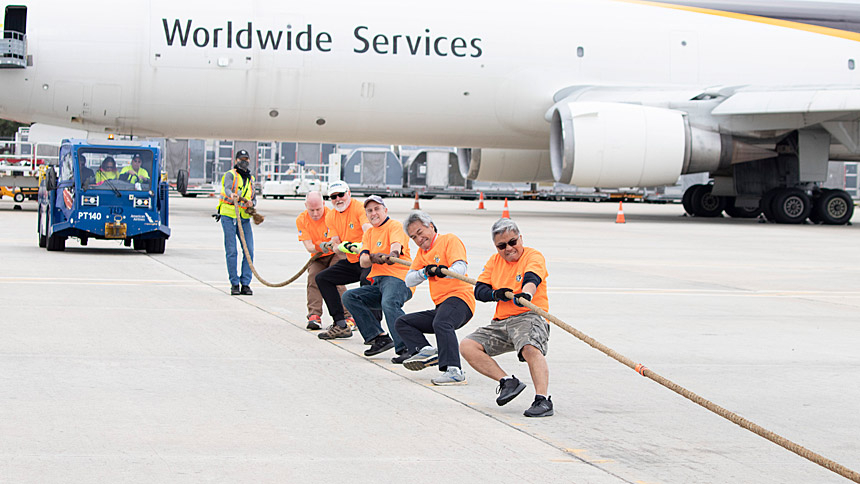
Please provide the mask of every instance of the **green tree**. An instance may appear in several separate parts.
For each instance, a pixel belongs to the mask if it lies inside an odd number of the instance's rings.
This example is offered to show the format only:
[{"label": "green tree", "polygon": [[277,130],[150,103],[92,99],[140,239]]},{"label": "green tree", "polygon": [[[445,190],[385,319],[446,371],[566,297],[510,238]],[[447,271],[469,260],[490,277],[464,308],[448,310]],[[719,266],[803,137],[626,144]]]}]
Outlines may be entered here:
[{"label": "green tree", "polygon": [[17,122],[0,119],[0,138],[13,138],[19,127],[25,126],[26,125]]}]

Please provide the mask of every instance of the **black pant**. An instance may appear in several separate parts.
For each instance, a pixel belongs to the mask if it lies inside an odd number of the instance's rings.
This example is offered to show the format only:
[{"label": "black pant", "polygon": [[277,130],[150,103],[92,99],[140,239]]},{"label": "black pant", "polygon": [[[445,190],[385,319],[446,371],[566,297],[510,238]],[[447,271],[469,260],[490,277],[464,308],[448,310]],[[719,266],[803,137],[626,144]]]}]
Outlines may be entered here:
[{"label": "black pant", "polygon": [[[315,279],[319,290],[331,316],[335,322],[341,321],[345,319],[344,310],[342,303],[341,297],[337,289],[337,285],[344,285],[356,282],[359,282],[361,286],[371,284],[366,278],[371,268],[361,269],[359,262],[351,263],[347,259],[343,259],[317,274]],[[381,311],[373,311],[378,320],[382,319]]]},{"label": "black pant", "polygon": [[407,351],[415,353],[429,344],[423,334],[427,333],[435,333],[439,358],[439,369],[445,371],[449,365],[461,368],[458,342],[455,330],[465,325],[473,315],[468,305],[458,297],[449,297],[437,306],[436,309],[407,314],[398,318],[395,325],[397,331],[407,347]]}]

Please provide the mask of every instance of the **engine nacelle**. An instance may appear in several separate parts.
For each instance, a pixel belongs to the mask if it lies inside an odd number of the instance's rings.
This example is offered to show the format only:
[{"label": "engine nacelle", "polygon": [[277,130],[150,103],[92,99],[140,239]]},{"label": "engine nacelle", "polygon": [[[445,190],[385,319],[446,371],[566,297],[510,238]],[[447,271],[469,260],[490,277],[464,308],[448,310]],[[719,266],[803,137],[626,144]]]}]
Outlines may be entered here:
[{"label": "engine nacelle", "polygon": [[611,188],[618,187],[654,186],[672,184],[677,180],[688,157],[690,132],[684,113],[672,110],[631,104],[596,102],[561,102],[552,109],[550,144],[552,173],[556,181],[573,185]]},{"label": "engine nacelle", "polygon": [[469,180],[507,182],[535,182],[554,181],[549,152],[541,150],[493,149],[458,148],[457,153],[461,173]]}]

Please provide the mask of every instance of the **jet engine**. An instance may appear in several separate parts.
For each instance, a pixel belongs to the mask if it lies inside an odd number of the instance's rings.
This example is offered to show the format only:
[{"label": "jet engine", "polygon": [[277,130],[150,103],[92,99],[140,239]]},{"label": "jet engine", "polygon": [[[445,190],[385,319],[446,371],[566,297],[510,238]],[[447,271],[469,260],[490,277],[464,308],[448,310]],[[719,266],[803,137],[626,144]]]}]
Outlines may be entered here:
[{"label": "jet engine", "polygon": [[457,153],[461,173],[468,179],[480,181],[515,182],[532,182],[553,181],[553,175],[550,163],[550,155],[548,151],[538,150],[459,148]]},{"label": "jet engine", "polygon": [[772,151],[761,149],[735,140],[730,136],[692,127],[683,111],[632,104],[601,102],[578,102],[562,101],[554,106],[548,115],[551,122],[550,151],[552,174],[556,181],[572,185],[610,188],[655,186],[673,184],[681,174],[704,172],[714,173],[729,168],[731,164],[775,156]]}]

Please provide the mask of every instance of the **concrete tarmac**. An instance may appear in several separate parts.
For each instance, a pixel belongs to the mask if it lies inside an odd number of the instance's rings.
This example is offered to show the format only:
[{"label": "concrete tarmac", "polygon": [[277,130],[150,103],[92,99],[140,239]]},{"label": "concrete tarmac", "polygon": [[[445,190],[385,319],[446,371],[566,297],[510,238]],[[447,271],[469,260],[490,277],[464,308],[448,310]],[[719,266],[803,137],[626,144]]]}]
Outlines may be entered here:
[{"label": "concrete tarmac", "polygon": [[[392,351],[367,359],[359,336],[327,343],[305,329],[305,278],[278,290],[254,282],[252,297],[230,297],[220,226],[212,221],[215,198],[171,198],[171,236],[164,255],[147,255],[108,241],[91,241],[85,248],[70,238],[65,252],[48,252],[37,247],[35,201],[13,212],[11,200],[0,200],[0,305],[0,483],[400,482],[671,483],[840,483],[849,481],[727,421],[615,362],[558,328],[552,327],[548,357],[555,416],[537,420],[522,416],[534,395],[527,366],[510,353],[498,359],[503,368],[530,384],[520,396],[502,408],[495,404],[496,383],[464,365],[469,385],[437,388],[429,383],[437,368],[414,372],[390,363]],[[617,204],[510,201],[511,216],[522,228],[525,244],[542,251],[548,260],[550,312],[611,348],[708,399],[849,468],[860,472],[860,322],[860,226],[766,225],[750,220],[688,218],[679,205],[624,204],[627,224],[614,224]],[[294,219],[303,208],[302,200],[261,200],[257,209],[268,217],[255,231],[257,268],[272,282],[290,278],[309,257],[296,238]],[[433,199],[420,201],[442,232],[454,232],[466,243],[472,277],[495,251],[488,230],[502,212],[502,201],[485,201],[486,211],[476,211],[477,202]],[[493,305],[479,302],[475,317],[458,333],[461,338],[492,318]],[[408,312],[432,308],[426,283],[403,308]],[[390,216],[402,221],[415,201],[408,199],[390,199]]]}]

